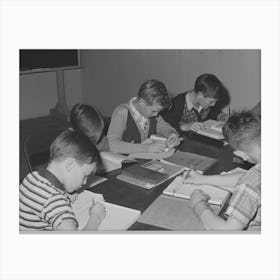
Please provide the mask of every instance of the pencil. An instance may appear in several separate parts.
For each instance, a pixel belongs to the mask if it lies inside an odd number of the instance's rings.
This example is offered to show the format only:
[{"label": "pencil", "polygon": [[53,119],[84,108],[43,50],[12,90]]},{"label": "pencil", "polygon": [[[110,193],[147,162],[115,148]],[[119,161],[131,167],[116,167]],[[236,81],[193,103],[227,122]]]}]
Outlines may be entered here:
[{"label": "pencil", "polygon": [[183,184],[185,180],[189,177],[190,173],[192,170],[192,168],[189,168],[187,172],[188,173],[183,173]]}]

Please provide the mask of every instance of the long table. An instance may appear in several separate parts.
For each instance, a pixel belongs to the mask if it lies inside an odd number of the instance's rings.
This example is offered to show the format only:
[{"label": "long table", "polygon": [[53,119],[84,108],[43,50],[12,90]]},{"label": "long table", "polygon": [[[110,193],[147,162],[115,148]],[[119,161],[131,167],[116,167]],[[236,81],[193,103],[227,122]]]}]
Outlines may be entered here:
[{"label": "long table", "polygon": [[[99,185],[95,186],[88,190],[103,194],[105,201],[138,210],[140,210],[142,214],[153,202],[157,198],[161,195],[163,191],[170,183],[174,179],[171,179],[153,189],[147,190],[125,182],[116,179],[116,176],[120,174],[122,170],[116,170],[106,174],[108,180]],[[220,145],[215,142],[211,141],[204,137],[192,136],[189,134],[185,134],[184,139],[178,148],[178,150],[189,152],[218,159],[218,162],[210,169],[205,174],[218,174],[222,172],[231,170],[239,166],[243,168],[248,169],[251,165],[241,165],[233,163],[233,149],[228,145]],[[128,230],[143,230],[147,231],[156,230],[166,230],[166,229],[138,222],[135,222]],[[193,231],[198,230],[197,228],[190,228],[189,230]]]}]

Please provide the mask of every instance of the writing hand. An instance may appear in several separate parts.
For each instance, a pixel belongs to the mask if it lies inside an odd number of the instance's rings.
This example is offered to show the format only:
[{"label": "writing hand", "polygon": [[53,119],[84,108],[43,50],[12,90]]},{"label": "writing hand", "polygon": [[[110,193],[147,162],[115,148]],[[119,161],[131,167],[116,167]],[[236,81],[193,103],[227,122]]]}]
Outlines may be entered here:
[{"label": "writing hand", "polygon": [[199,122],[195,122],[190,125],[190,130],[196,132],[199,130],[203,129],[204,127],[203,123]]},{"label": "writing hand", "polygon": [[93,203],[89,210],[89,214],[91,217],[95,217],[99,219],[100,221],[100,222],[105,218],[106,214],[106,210],[103,204],[102,204],[98,202],[95,203],[93,199]]},{"label": "writing hand", "polygon": [[164,152],[163,151],[165,150],[166,146],[167,145],[163,142],[154,142],[150,144],[149,143],[148,151],[152,153]]},{"label": "writing hand", "polygon": [[178,134],[174,133],[172,133],[168,136],[167,141],[167,146],[171,149],[177,146],[180,142]]},{"label": "writing hand", "polygon": [[193,170],[190,170],[190,171],[187,176],[183,176],[183,183],[190,183],[200,185],[198,184],[203,184],[204,175],[202,175],[199,173]]},{"label": "writing hand", "polygon": [[210,196],[201,190],[199,189],[195,190],[194,190],[191,195],[190,200],[190,207],[193,208],[194,208],[194,207],[197,203],[202,202],[200,201],[207,202],[210,198]]}]

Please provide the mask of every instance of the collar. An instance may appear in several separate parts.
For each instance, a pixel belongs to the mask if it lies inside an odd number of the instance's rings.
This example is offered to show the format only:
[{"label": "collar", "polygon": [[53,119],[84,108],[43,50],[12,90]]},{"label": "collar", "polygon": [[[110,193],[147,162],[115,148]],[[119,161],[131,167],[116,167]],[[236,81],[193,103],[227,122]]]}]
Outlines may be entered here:
[{"label": "collar", "polygon": [[190,112],[193,108],[194,109],[196,110],[200,113],[203,108],[200,104],[197,110],[196,108],[195,108],[190,98],[190,95],[191,91],[188,91],[186,95],[185,102],[186,100],[187,107]]},{"label": "collar", "polygon": [[132,114],[133,113],[135,120],[139,123],[142,128],[143,130],[144,128],[147,123],[148,119],[141,114],[136,108],[134,105],[135,100],[136,102],[137,97],[132,97],[134,98],[131,98],[129,102],[129,106],[131,110]]},{"label": "collar", "polygon": [[58,179],[55,175],[45,168],[43,168],[39,170],[38,173],[45,178],[55,187],[63,191],[64,192],[66,192],[63,185]]}]

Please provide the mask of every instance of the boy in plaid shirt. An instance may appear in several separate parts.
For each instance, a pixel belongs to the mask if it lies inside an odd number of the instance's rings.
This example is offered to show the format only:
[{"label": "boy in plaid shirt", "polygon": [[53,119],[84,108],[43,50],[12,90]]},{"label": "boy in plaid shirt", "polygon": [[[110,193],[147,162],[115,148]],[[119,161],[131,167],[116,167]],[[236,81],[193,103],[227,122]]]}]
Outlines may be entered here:
[{"label": "boy in plaid shirt", "polygon": [[184,182],[188,183],[217,185],[234,191],[225,212],[226,220],[214,214],[211,209],[207,201],[211,198],[199,189],[193,192],[190,199],[190,205],[193,209],[195,213],[201,220],[206,230],[261,230],[261,123],[249,112],[242,112],[233,115],[229,118],[223,130],[224,135],[226,139],[233,148],[240,150],[245,153],[252,162],[257,163],[249,171],[232,174],[207,176],[198,174],[197,172],[192,171]]},{"label": "boy in plaid shirt", "polygon": [[215,75],[211,74],[204,74],[197,77],[195,83],[194,88],[178,95],[173,99],[172,106],[169,110],[162,113],[163,118],[179,131],[196,131],[203,128],[202,122],[210,118],[219,120],[223,121],[227,118],[227,114],[221,112],[216,105],[217,101],[221,101],[221,97],[223,96],[224,92],[224,88],[221,82]]}]

